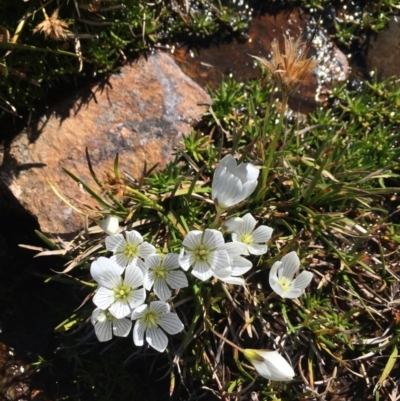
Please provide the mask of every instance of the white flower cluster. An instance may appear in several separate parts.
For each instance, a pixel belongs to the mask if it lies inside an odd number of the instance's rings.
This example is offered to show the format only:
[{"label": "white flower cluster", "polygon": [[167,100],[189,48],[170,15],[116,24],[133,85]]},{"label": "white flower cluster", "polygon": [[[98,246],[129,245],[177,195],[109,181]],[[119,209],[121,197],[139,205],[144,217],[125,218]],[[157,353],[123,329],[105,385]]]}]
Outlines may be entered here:
[{"label": "white flower cluster", "polygon": [[[163,257],[156,253],[155,247],[145,241],[136,230],[119,234],[118,220],[117,216],[109,216],[100,224],[108,234],[105,241],[107,251],[114,252],[111,258],[100,257],[91,264],[91,275],[98,284],[98,288],[93,300],[97,308],[93,311],[92,320],[99,341],[109,341],[113,336],[127,337],[132,327],[132,320],[136,321],[133,331],[133,339],[136,346],[144,345],[144,337],[150,346],[162,353],[169,342],[165,333],[176,334],[183,330],[184,326],[176,314],[170,311],[170,306],[167,302],[171,295],[171,289],[180,289],[188,286],[188,281],[184,271],[191,269],[191,274],[204,282],[213,277],[229,284],[246,285],[242,276],[252,268],[252,263],[244,256],[265,254],[268,250],[267,243],[270,239],[273,231],[269,226],[261,225],[256,228],[257,223],[252,214],[248,213],[242,217],[237,217],[226,220],[223,227],[227,233],[231,233],[231,242],[225,242],[223,234],[219,230],[211,228],[190,231],[183,240],[180,254],[169,253]],[[212,185],[212,195],[217,211],[217,219],[226,210],[247,198],[256,189],[259,170],[249,162],[238,165],[232,156],[228,155],[221,161],[216,169]],[[272,266],[270,273],[269,282],[272,289],[283,298],[296,298],[303,294],[313,277],[313,273],[304,271],[295,278],[300,266],[300,261],[295,252],[290,252]],[[272,380],[291,380],[294,376],[293,369],[277,351],[257,350],[242,350],[245,356],[254,366],[260,375]],[[146,304],[146,291],[152,291],[160,299]]]},{"label": "white flower cluster", "polygon": [[[132,327],[132,320],[136,321],[133,332],[133,338],[135,345],[139,346],[143,345],[145,336],[148,344],[158,351],[163,353],[168,343],[168,339],[164,331],[169,334],[176,334],[183,330],[183,324],[175,313],[170,312],[170,305],[166,302],[171,296],[171,289],[180,289],[188,285],[186,276],[183,271],[179,271],[178,254],[168,254],[163,258],[157,254],[154,246],[144,241],[141,235],[136,231],[125,232],[125,237],[121,234],[106,237],[106,248],[115,254],[109,259],[101,256],[91,264],[91,275],[99,285],[93,301],[97,307],[93,312],[91,320],[97,336],[100,341],[109,341],[113,335],[126,338]],[[150,292],[151,288],[160,300],[145,304],[146,296],[146,289]]]}]

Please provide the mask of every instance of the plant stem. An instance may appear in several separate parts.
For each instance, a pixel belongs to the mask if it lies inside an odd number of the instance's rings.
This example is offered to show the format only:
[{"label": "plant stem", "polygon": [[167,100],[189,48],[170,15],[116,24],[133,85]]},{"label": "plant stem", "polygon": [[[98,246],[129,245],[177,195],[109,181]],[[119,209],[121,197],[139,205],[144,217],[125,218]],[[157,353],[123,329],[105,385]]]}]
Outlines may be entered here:
[{"label": "plant stem", "polygon": [[230,345],[234,348],[243,353],[244,351],[244,349],[235,344],[223,336],[212,328],[211,323],[207,318],[206,321],[209,330],[214,334],[225,342]]},{"label": "plant stem", "polygon": [[264,167],[262,172],[262,176],[261,185],[257,197],[260,198],[264,195],[266,186],[267,180],[272,163],[275,153],[278,140],[281,136],[283,130],[284,124],[284,117],[287,106],[288,100],[288,95],[283,92],[282,94],[282,98],[279,121],[277,129],[276,129],[271,143],[269,147],[269,153],[267,161]]},{"label": "plant stem", "polygon": [[209,228],[211,229],[215,229],[218,228],[219,224],[219,220],[221,216],[224,211],[224,209],[220,209],[220,208],[216,206],[216,215],[213,222],[210,226]]}]

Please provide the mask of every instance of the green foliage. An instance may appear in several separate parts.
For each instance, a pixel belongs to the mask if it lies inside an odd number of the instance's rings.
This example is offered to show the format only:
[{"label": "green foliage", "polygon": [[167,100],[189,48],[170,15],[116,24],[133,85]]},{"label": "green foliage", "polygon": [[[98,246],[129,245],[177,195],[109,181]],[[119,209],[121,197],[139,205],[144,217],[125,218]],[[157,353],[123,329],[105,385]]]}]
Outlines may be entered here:
[{"label": "green foliage", "polygon": [[[0,119],[6,111],[17,115],[27,108],[31,108],[36,100],[42,99],[50,89],[71,82],[82,82],[83,77],[92,77],[114,71],[121,65],[141,53],[150,51],[157,42],[171,43],[179,37],[194,37],[198,40],[242,32],[247,26],[250,16],[246,10],[231,6],[221,5],[210,0],[190,1],[178,4],[174,1],[166,0],[158,2],[150,2],[141,0],[65,1],[57,2],[53,0],[44,3],[37,0],[26,2],[6,2],[2,7],[1,33],[9,39],[0,41],[0,107],[2,111]],[[58,10],[58,21],[64,21],[63,37],[57,41],[52,30],[34,32],[36,27],[46,21],[51,21],[52,14]]]},{"label": "green foliage", "polygon": [[[184,322],[185,330],[173,338],[172,355],[163,356],[162,365],[168,357],[171,391],[182,399],[200,397],[209,392],[234,399],[249,398],[252,390],[261,399],[299,400],[306,398],[321,398],[326,393],[341,394],[344,378],[349,377],[346,398],[356,394],[361,398],[387,397],[396,390],[394,370],[398,367],[399,326],[397,252],[400,242],[398,195],[400,188],[400,145],[397,132],[400,121],[400,88],[395,80],[348,83],[334,86],[328,102],[301,121],[285,119],[285,103],[276,102],[273,84],[260,78],[245,83],[226,78],[212,94],[213,103],[200,125],[184,138],[174,160],[161,170],[148,172],[137,183],[119,171],[119,159],[115,159],[113,176],[105,183],[90,169],[97,187],[90,187],[72,172],[65,172],[98,202],[100,208],[88,212],[78,211],[89,216],[95,223],[108,214],[120,216],[123,230],[137,230],[162,253],[179,252],[189,230],[220,226],[226,218],[251,212],[260,223],[274,228],[268,256],[250,256],[253,268],[246,277],[246,287],[240,288],[215,280],[205,282],[193,281],[173,299],[174,308]],[[162,7],[170,3],[126,2],[126,8],[111,9],[108,28],[75,21],[97,36],[83,46],[84,62],[98,72],[111,70],[120,62],[121,50],[134,53],[145,49],[157,40],[160,30],[178,35],[187,31],[196,37],[215,34],[230,23],[232,10],[220,3],[216,12],[210,2],[200,1],[189,14],[181,7]],[[47,278],[64,282],[79,289],[82,305],[56,327],[62,333],[85,329],[88,337],[67,356],[80,367],[75,391],[83,395],[89,386],[97,398],[112,399],[117,391],[129,398],[131,381],[123,368],[123,360],[131,353],[140,353],[130,339],[112,342],[110,349],[103,348],[102,369],[91,358],[82,356],[82,347],[89,354],[94,351],[87,346],[91,335],[86,321],[94,308],[90,300],[96,285],[89,275],[90,266],[98,256],[111,256],[104,248],[104,235],[97,226],[91,226],[73,240],[64,256],[67,261],[65,271]],[[216,211],[210,196],[213,173],[220,157],[228,153],[260,167],[262,178],[256,191],[248,200],[237,205],[221,216]],[[277,298],[268,285],[269,270],[274,262],[293,249],[298,251],[302,265],[314,273],[314,280],[304,296],[295,300]],[[291,361],[298,375],[295,381],[281,384],[266,383],[238,353],[236,349],[229,347],[216,333],[242,347],[271,349],[279,346]],[[77,67],[80,58],[58,51],[45,53],[61,64],[60,77]],[[348,45],[358,28],[352,23],[349,28],[337,27],[337,38]],[[64,247],[41,235],[51,254],[60,254]],[[302,1],[303,7],[323,9],[329,2]],[[387,16],[394,11],[395,4],[382,2],[380,12]],[[20,5],[24,11],[28,26],[34,27],[33,17]],[[37,64],[42,53],[21,48],[13,50],[38,55]],[[378,4],[365,1],[366,10]],[[165,21],[173,17],[171,32]],[[218,19],[207,18],[210,9]],[[131,29],[136,40],[126,38]],[[43,49],[44,43],[29,43]],[[171,371],[177,375],[177,386]],[[89,18],[89,10],[81,12]],[[378,386],[365,385],[370,381]]]},{"label": "green foliage", "polygon": [[[269,245],[271,257],[252,257],[253,269],[247,279],[246,290],[219,282],[198,282],[180,292],[174,306],[185,323],[185,332],[175,337],[175,346],[181,362],[180,379],[191,396],[200,395],[193,389],[205,386],[220,394],[227,392],[234,398],[255,379],[252,389],[265,399],[295,400],[326,391],[340,389],[341,376],[358,369],[359,358],[377,354],[386,362],[382,364],[375,359],[367,359],[370,366],[369,377],[387,383],[395,366],[399,337],[393,324],[393,309],[387,307],[397,287],[396,252],[400,242],[400,227],[395,221],[395,194],[400,191],[398,163],[400,147],[394,131],[400,122],[398,85],[394,80],[361,82],[355,90],[344,84],[334,87],[328,106],[322,106],[305,121],[279,124],[273,86],[263,84],[261,79],[247,82],[224,81],[212,95],[214,107],[205,116],[201,127],[208,127],[206,133],[195,129],[185,138],[173,161],[165,169],[143,176],[138,184],[123,178],[116,158],[114,174],[122,179],[124,190],[121,200],[93,175],[100,188],[89,188],[70,172],[71,178],[80,183],[99,203],[104,213],[96,212],[96,219],[105,213],[118,214],[128,229],[135,228],[163,252],[179,252],[183,239],[190,230],[210,227],[218,219],[209,196],[213,173],[220,153],[234,152],[241,159],[260,164],[266,161],[274,136],[278,135],[277,147],[265,182],[252,197],[229,212],[229,216],[242,216],[249,211],[262,223],[274,227],[274,235]],[[216,336],[215,331],[246,348],[269,348],[280,339],[296,370],[304,378],[285,384],[265,384],[237,354]],[[298,249],[302,264],[314,272],[315,282],[302,298],[294,300],[275,298],[268,285],[268,270],[274,262],[293,249]],[[65,273],[52,278],[80,286],[89,295],[93,285],[88,276],[88,269],[95,258],[107,254],[102,246],[105,237],[97,234],[96,227],[90,227],[86,239],[76,238]],[[81,327],[94,307],[85,301],[83,307],[59,325],[59,330],[68,331]],[[360,385],[360,376],[353,376],[354,386]],[[374,392],[367,387],[363,390],[366,398]],[[124,386],[123,374],[114,380]],[[57,245],[51,244],[57,253]]]}]

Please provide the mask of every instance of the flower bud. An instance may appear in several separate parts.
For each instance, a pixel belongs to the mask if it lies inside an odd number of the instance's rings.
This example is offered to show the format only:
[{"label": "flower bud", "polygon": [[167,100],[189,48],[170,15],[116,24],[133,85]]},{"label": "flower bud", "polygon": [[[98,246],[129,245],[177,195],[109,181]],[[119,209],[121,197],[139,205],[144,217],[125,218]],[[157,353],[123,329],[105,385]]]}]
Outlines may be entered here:
[{"label": "flower bud", "polygon": [[119,220],[117,216],[110,215],[103,219],[100,223],[100,227],[104,230],[106,234],[111,235],[118,233],[119,229]]},{"label": "flower bud", "polygon": [[246,358],[250,361],[257,371],[259,375],[267,379],[277,381],[288,381],[292,380],[295,374],[292,368],[286,360],[276,351],[245,349],[243,353]]},{"label": "flower bud", "polygon": [[239,217],[235,217],[227,220],[223,223],[223,227],[226,232],[229,233],[230,233],[238,229],[242,226],[243,222],[243,219]]}]

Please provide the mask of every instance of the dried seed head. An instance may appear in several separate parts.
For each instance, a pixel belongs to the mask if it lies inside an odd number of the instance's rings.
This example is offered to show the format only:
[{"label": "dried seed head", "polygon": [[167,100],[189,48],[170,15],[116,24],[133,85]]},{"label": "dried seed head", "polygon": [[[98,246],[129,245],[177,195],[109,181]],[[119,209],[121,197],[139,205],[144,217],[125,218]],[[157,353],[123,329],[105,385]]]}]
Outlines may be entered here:
[{"label": "dried seed head", "polygon": [[123,199],[125,186],[123,180],[119,177],[114,176],[116,175],[109,173],[111,172],[106,171],[105,176],[103,182],[104,189],[106,193],[110,193],[118,198]]},{"label": "dried seed head", "polygon": [[275,39],[271,45],[272,49],[272,57],[271,61],[256,56],[252,56],[271,73],[278,84],[282,92],[289,96],[295,93],[308,75],[315,70],[318,65],[318,61],[312,58],[306,59],[310,45],[301,41],[301,37],[299,37],[295,40],[290,37],[284,36],[284,45],[285,49],[284,53],[281,53],[279,42]]},{"label": "dried seed head", "polygon": [[68,36],[69,31],[67,22],[58,18],[59,9],[56,9],[50,17],[46,17],[46,19],[36,26],[33,30],[34,33],[38,32],[42,32],[45,36],[46,40],[49,37],[56,40],[65,40]]}]

